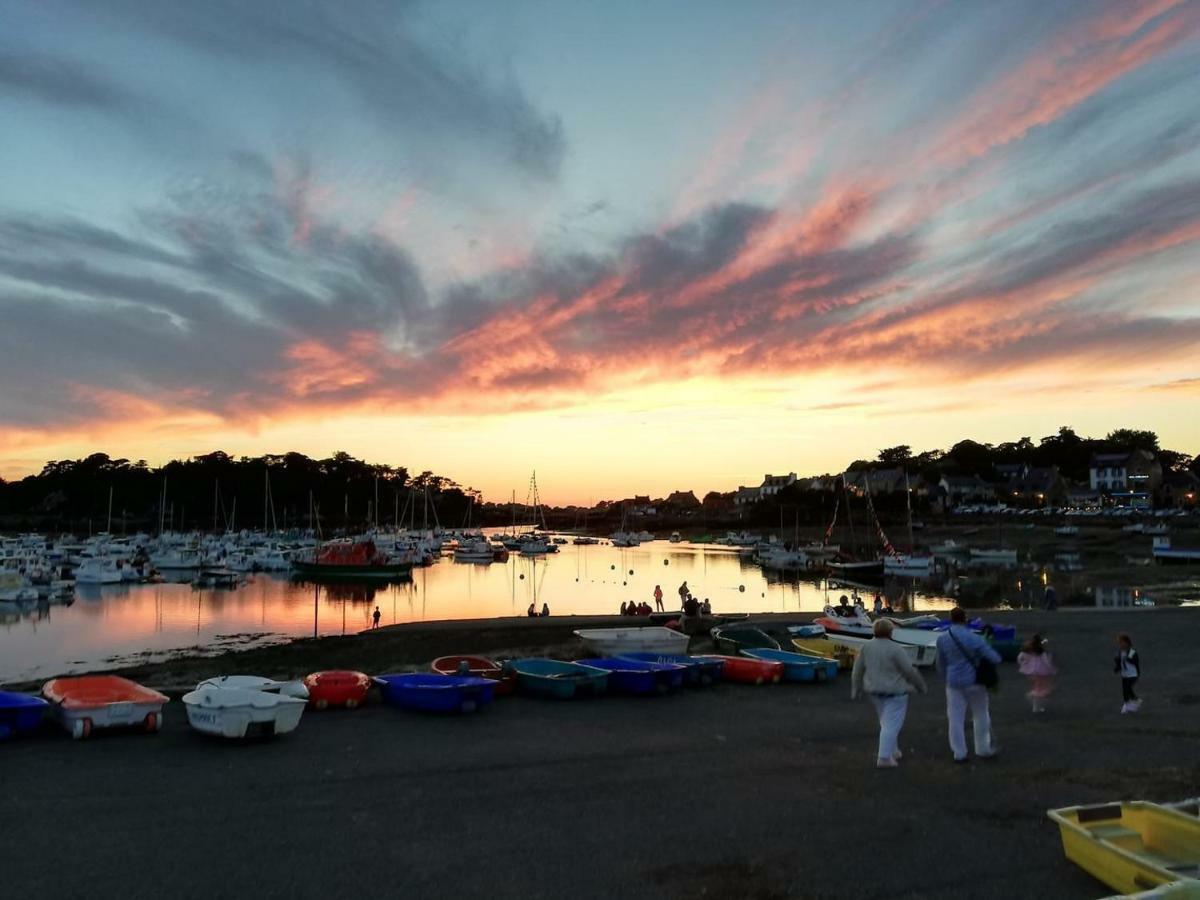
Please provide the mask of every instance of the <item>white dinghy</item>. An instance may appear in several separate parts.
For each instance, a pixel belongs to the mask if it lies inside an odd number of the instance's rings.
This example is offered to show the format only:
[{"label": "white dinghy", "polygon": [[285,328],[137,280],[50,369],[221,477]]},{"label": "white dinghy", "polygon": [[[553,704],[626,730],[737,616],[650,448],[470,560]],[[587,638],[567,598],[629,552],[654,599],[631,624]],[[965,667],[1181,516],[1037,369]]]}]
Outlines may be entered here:
[{"label": "white dinghy", "polygon": [[229,690],[250,690],[281,695],[304,700],[308,700],[308,691],[302,681],[279,681],[258,676],[240,675],[213,677],[199,682],[197,690],[208,687]]},{"label": "white dinghy", "polygon": [[298,725],[307,703],[304,699],[252,689],[221,688],[210,686],[202,686],[182,697],[191,727],[203,733],[233,739],[245,738],[249,734],[280,735],[293,731]]},{"label": "white dinghy", "polygon": [[689,635],[664,627],[644,627],[579,629],[574,632],[594,652],[604,656],[613,656],[633,652],[648,652],[675,655],[686,654],[690,640]]}]

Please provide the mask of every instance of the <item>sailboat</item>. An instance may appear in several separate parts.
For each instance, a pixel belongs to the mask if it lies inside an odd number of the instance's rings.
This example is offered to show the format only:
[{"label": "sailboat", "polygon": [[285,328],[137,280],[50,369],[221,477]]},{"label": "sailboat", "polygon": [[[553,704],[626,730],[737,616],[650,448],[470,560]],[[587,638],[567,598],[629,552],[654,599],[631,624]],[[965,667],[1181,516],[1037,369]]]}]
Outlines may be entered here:
[{"label": "sailboat", "polygon": [[[517,549],[523,555],[542,555],[557,552],[559,548],[553,542],[533,531],[518,537]],[[542,531],[548,530],[542,513],[536,481],[536,470],[531,477],[527,501],[531,499],[533,508],[535,529],[540,524]]]},{"label": "sailboat", "polygon": [[928,575],[932,569],[934,560],[932,556],[920,556],[912,554],[915,544],[913,533],[911,498],[911,491],[907,471],[905,472],[906,505],[909,536],[909,554],[904,554],[893,551],[884,557],[884,570],[885,574],[910,575]]}]

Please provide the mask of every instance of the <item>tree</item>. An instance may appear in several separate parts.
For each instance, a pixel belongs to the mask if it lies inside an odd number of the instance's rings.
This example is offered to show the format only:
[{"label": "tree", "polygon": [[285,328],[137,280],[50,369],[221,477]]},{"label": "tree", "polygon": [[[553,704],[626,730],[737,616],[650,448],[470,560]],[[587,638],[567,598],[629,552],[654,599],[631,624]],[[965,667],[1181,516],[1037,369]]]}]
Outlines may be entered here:
[{"label": "tree", "polygon": [[912,458],[911,449],[910,445],[899,445],[892,447],[883,449],[878,454],[878,461],[889,466],[897,466],[902,465]]},{"label": "tree", "polygon": [[1159,442],[1155,431],[1128,429],[1123,428],[1112,431],[1105,437],[1105,442],[1117,450],[1145,450],[1153,453],[1159,451]]}]

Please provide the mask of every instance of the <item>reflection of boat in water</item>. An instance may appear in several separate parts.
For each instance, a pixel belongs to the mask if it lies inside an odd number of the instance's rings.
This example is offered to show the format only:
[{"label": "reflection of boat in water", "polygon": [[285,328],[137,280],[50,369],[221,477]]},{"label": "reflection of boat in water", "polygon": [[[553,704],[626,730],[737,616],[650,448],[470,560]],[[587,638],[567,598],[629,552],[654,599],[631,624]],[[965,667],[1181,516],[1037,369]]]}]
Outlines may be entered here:
[{"label": "reflection of boat in water", "polygon": [[399,561],[394,557],[379,551],[372,540],[334,541],[321,545],[308,555],[297,555],[292,562],[292,573],[309,578],[351,578],[388,579],[410,577],[413,566],[412,560]]}]

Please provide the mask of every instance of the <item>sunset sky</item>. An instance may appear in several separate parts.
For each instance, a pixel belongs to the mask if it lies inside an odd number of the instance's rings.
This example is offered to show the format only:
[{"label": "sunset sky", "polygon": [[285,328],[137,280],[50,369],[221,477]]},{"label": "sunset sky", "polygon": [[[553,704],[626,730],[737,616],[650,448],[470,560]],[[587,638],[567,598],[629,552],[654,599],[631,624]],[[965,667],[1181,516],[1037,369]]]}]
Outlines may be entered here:
[{"label": "sunset sky", "polygon": [[757,483],[766,471],[833,472],[890,444],[941,447],[963,437],[995,441],[1048,435],[1064,424],[1098,436],[1116,427],[1153,428],[1168,447],[1200,453],[1200,0],[1125,2],[551,2],[323,3],[0,0],[0,475],[10,478],[98,450],[157,463],[198,453],[335,452],[440,472],[502,500],[537,468],[543,499],[557,503]]}]

